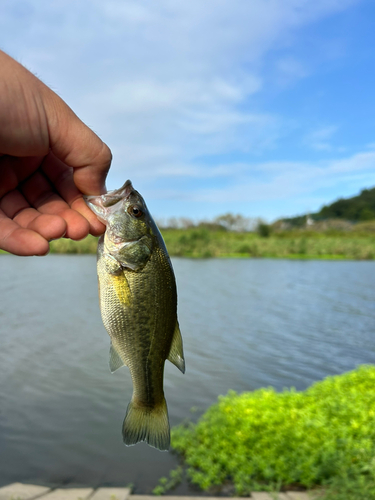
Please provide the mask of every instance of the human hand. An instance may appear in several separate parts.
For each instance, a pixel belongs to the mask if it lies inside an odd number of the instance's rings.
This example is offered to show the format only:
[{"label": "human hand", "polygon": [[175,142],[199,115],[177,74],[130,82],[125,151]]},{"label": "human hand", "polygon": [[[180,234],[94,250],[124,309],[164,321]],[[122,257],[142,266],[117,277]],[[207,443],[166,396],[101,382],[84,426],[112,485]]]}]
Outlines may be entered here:
[{"label": "human hand", "polygon": [[105,179],[111,163],[111,154],[109,149],[73,112],[57,95],[26,69],[0,50],[0,248],[17,255],[45,255],[49,250],[49,241],[65,236],[74,240],[82,239],[89,234],[98,235],[104,232],[105,227],[87,206],[82,196],[103,194],[105,190]]}]

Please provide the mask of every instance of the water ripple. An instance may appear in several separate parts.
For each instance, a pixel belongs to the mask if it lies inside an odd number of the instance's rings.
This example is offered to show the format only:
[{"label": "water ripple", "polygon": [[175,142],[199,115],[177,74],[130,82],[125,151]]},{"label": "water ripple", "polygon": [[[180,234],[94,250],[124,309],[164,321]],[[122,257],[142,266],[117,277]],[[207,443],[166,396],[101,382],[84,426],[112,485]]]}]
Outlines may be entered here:
[{"label": "water ripple", "polygon": [[[123,485],[131,482],[137,484],[138,492],[149,493],[160,477],[176,465],[176,458],[171,453],[161,453],[142,444],[128,449],[122,445],[121,425],[132,390],[129,373],[125,368],[111,375],[108,369],[109,339],[99,317],[95,256],[65,256],[53,255],[45,258],[0,257],[1,339],[0,362],[0,485],[16,481],[30,481],[57,484]],[[239,392],[272,385],[277,389],[293,386],[300,390],[328,375],[341,373],[354,368],[359,364],[375,362],[375,262],[340,262],[264,260],[200,260],[174,259],[179,295],[179,318],[184,341],[187,369],[184,376],[170,364],[166,365],[165,387],[172,426],[192,415],[189,408],[196,407],[203,411],[231,388]]]}]

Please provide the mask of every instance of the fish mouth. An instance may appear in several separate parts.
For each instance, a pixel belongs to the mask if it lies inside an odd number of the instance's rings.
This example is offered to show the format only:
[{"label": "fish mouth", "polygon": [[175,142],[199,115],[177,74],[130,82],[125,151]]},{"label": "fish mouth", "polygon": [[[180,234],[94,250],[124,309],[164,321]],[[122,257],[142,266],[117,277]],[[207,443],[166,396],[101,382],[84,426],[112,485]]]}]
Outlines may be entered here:
[{"label": "fish mouth", "polygon": [[98,196],[94,195],[90,196],[83,196],[86,202],[94,205],[103,207],[105,208],[110,207],[122,200],[127,199],[134,190],[134,189],[130,180],[127,180],[121,188],[107,192],[108,193]]},{"label": "fish mouth", "polygon": [[130,180],[127,180],[122,187],[116,190],[110,191],[107,194],[103,195],[103,207],[109,207],[115,204],[124,199],[128,199],[130,195],[134,190],[134,189]]},{"label": "fish mouth", "polygon": [[102,222],[106,223],[106,217],[109,208],[115,205],[121,201],[128,199],[130,195],[135,191],[130,180],[127,180],[121,188],[114,190],[109,191],[105,194],[97,196],[95,195],[84,196],[84,200],[89,207],[98,217]]}]

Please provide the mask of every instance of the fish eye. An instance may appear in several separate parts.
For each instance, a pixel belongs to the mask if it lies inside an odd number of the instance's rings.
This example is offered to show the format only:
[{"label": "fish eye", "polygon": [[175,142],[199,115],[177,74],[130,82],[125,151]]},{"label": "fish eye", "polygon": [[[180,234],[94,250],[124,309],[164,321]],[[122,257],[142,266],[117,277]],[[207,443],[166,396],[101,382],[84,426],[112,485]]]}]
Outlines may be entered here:
[{"label": "fish eye", "polygon": [[135,205],[128,207],[128,213],[134,216],[134,217],[139,218],[143,215],[143,211],[136,205]]}]

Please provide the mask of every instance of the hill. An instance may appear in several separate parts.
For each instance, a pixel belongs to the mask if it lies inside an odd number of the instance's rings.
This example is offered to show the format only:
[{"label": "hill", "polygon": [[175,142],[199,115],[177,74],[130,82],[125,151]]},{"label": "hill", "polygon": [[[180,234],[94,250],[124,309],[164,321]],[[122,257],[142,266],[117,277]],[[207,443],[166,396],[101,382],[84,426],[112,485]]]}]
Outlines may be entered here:
[{"label": "hill", "polygon": [[[360,222],[372,220],[375,220],[375,187],[368,189],[363,189],[359,195],[349,198],[341,198],[329,205],[323,206],[320,211],[309,215],[312,220],[317,221],[327,219],[340,219],[355,222]],[[294,226],[301,226],[306,224],[307,215],[302,215],[296,217],[284,219],[282,220]]]}]

